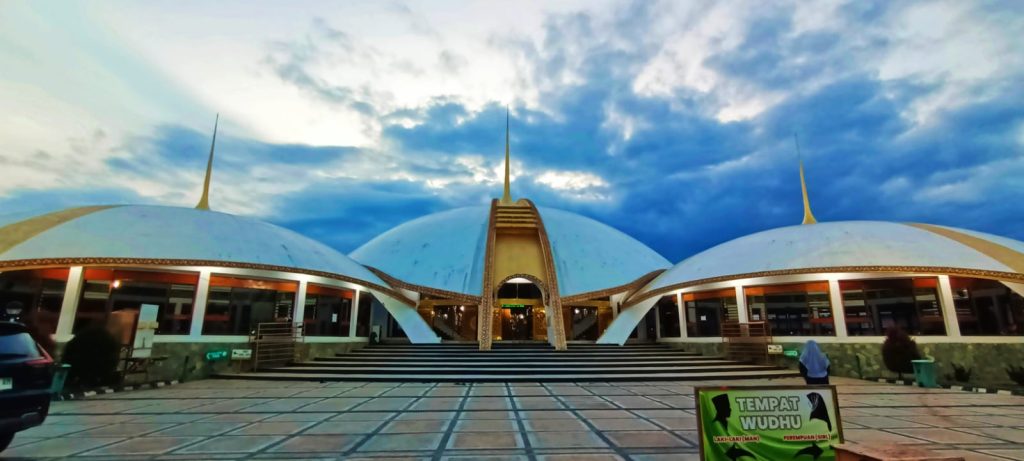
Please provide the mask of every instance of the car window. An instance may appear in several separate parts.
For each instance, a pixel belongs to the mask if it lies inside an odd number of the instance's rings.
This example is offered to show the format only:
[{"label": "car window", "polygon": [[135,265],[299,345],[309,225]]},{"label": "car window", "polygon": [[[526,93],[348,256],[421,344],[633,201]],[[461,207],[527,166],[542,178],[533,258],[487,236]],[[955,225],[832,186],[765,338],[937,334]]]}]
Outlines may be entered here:
[{"label": "car window", "polygon": [[28,333],[22,332],[0,332],[0,358],[23,357],[28,357],[33,358],[41,356],[35,342]]}]

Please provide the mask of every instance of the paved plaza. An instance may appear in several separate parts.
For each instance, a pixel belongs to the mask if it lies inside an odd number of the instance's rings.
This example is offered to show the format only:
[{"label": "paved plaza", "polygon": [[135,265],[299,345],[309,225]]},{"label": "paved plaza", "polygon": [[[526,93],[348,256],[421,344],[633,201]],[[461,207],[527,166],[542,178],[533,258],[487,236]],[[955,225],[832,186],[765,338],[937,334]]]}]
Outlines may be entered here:
[{"label": "paved plaza", "polygon": [[[158,389],[103,395],[77,401],[55,402],[45,425],[20,433],[0,459],[85,459],[108,460],[166,459],[383,459],[698,460],[692,385],[726,384],[689,382],[544,384],[346,383],[204,380]],[[849,379],[837,379],[846,440],[856,443],[890,442],[932,447],[973,460],[1024,460],[1024,397],[884,385]],[[727,384],[795,384],[798,380],[778,379],[769,381],[733,381]]]}]

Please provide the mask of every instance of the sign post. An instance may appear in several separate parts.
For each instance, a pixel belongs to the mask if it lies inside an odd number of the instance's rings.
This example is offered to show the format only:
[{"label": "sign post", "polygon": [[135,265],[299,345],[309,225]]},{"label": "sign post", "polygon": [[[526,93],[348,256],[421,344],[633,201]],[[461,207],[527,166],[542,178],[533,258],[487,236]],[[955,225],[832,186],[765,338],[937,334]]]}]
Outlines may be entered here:
[{"label": "sign post", "polygon": [[723,461],[805,459],[817,461],[832,461],[837,458],[834,446],[843,442],[836,388],[832,386],[740,386],[736,387],[702,387],[695,390],[701,459],[708,461]]}]

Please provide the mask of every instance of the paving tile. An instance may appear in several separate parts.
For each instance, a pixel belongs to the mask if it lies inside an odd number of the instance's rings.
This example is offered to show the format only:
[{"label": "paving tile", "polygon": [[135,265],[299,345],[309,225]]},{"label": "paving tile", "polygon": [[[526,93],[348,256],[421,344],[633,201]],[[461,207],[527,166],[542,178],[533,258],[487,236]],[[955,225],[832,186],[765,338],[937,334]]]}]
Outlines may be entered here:
[{"label": "paving tile", "polygon": [[204,439],[206,437],[141,437],[130,439],[101,447],[82,454],[84,456],[97,456],[104,455],[111,456],[145,454],[162,454]]},{"label": "paving tile", "polygon": [[540,461],[617,461],[626,459],[612,452],[607,452],[605,453],[584,453],[562,454],[541,455],[536,457]]},{"label": "paving tile", "polygon": [[399,414],[395,419],[398,420],[426,420],[430,419],[437,420],[449,420],[455,417],[456,412],[452,411],[406,411]]},{"label": "paving tile", "polygon": [[170,427],[176,425],[173,423],[118,423],[104,426],[89,430],[66,435],[69,437],[90,437],[113,436],[135,436],[142,435]]},{"label": "paving tile", "polygon": [[921,428],[928,427],[927,425],[904,419],[881,416],[843,416],[842,420],[844,424],[850,422],[865,427],[875,429],[900,428]]},{"label": "paving tile", "polygon": [[304,434],[365,434],[373,432],[384,423],[381,421],[325,421],[308,428],[303,431]]},{"label": "paving tile", "polygon": [[249,424],[244,422],[192,422],[178,425],[149,434],[154,437],[176,437],[199,436],[216,436]]},{"label": "paving tile", "polygon": [[511,409],[511,404],[508,398],[504,397],[467,397],[464,407],[465,410],[504,410]]},{"label": "paving tile", "polygon": [[588,426],[578,419],[527,419],[522,421],[527,431],[545,432],[550,431],[589,431]]},{"label": "paving tile", "polygon": [[463,432],[453,434],[449,441],[447,448],[452,449],[501,449],[524,448],[523,442],[518,432],[491,432],[485,433]]},{"label": "paving tile", "polygon": [[330,418],[331,421],[337,420],[350,421],[382,421],[392,417],[396,413],[390,412],[348,412],[342,413]]},{"label": "paving tile", "polygon": [[457,421],[453,431],[460,432],[491,432],[514,431],[518,431],[518,425],[515,420],[509,419],[495,419],[491,420],[461,420]]},{"label": "paving tile", "polygon": [[303,412],[339,412],[348,410],[369,400],[368,398],[348,397],[336,397],[334,398],[328,398],[311,403],[298,408],[296,411]]},{"label": "paving tile", "polygon": [[284,413],[276,415],[266,419],[263,421],[270,422],[312,422],[321,421],[336,415],[338,413],[315,413],[297,412],[295,413]]},{"label": "paving tile", "polygon": [[527,410],[518,412],[520,418],[525,419],[577,419],[573,412],[565,410]]},{"label": "paving tile", "polygon": [[1010,459],[1019,461],[1024,460],[1024,448],[1020,449],[980,449],[976,451],[986,454],[1004,457]]},{"label": "paving tile", "polygon": [[408,434],[378,434],[373,436],[357,450],[361,452],[372,451],[414,451],[433,450],[437,448],[442,438],[443,433],[410,433]]},{"label": "paving tile", "polygon": [[561,400],[566,407],[574,409],[614,409],[618,408],[616,405],[602,398],[595,396],[571,396],[567,397],[562,397]]},{"label": "paving tile", "polygon": [[698,453],[673,453],[671,454],[639,454],[631,455],[631,459],[638,461],[701,461]]},{"label": "paving tile", "polygon": [[560,432],[532,432],[528,433],[528,438],[531,446],[538,449],[555,448],[604,448],[608,445],[598,437],[595,433],[588,431],[562,431]]},{"label": "paving tile", "polygon": [[52,438],[7,449],[3,453],[4,457],[33,459],[39,458],[68,456],[106,445],[124,440],[120,437],[84,437],[75,439],[63,438]]},{"label": "paving tile", "polygon": [[625,448],[661,448],[688,447],[691,445],[685,441],[679,439],[669,432],[661,431],[606,431],[602,433],[617,446]]},{"label": "paving tile", "polygon": [[284,442],[269,449],[268,452],[273,453],[293,452],[298,453],[341,453],[353,446],[362,437],[353,435],[297,435],[289,438]]},{"label": "paving tile", "polygon": [[621,430],[625,431],[636,430],[652,430],[656,431],[661,430],[661,428],[639,418],[602,418],[590,420],[593,426],[599,430],[604,431],[617,431]]},{"label": "paving tile", "polygon": [[956,428],[960,431],[994,438],[998,438],[1008,442],[1024,443],[1024,427],[1019,427],[1015,428],[1009,427],[985,427],[983,428]]},{"label": "paving tile", "polygon": [[263,420],[273,416],[273,414],[259,413],[229,413],[225,414],[214,415],[200,420],[197,420],[201,422],[254,422]]},{"label": "paving tile", "polygon": [[1003,440],[942,428],[922,428],[918,429],[892,429],[890,432],[906,435],[934,442],[942,443],[965,444],[1003,443]]},{"label": "paving tile", "polygon": [[564,405],[556,399],[552,397],[514,397],[516,404],[519,409],[529,410],[530,409],[553,409],[564,408]]},{"label": "paving tile", "polygon": [[457,410],[463,398],[437,397],[431,397],[429,398],[422,398],[409,407],[409,410]]},{"label": "paving tile", "polygon": [[256,422],[232,431],[228,435],[236,436],[241,435],[288,435],[297,433],[306,428],[313,425],[313,422]]},{"label": "paving tile", "polygon": [[401,410],[408,406],[415,399],[407,397],[383,397],[372,399],[357,406],[353,410],[361,411],[396,410]]},{"label": "paving tile", "polygon": [[223,436],[211,437],[206,440],[175,451],[175,453],[188,454],[202,454],[231,453],[235,452],[242,453],[253,453],[285,438],[284,436],[261,435],[262,436],[239,436],[221,435]]},{"label": "paving tile", "polygon": [[79,424],[45,424],[38,426],[17,433],[17,437],[38,437],[43,438],[61,436],[91,429],[96,429],[103,426],[103,424],[99,425]]},{"label": "paving tile", "polygon": [[611,418],[630,418],[635,416],[627,410],[582,410],[578,412],[581,416],[588,419]]},{"label": "paving tile", "polygon": [[846,440],[858,443],[873,443],[886,444],[890,443],[897,444],[923,444],[928,442],[923,440],[882,430],[870,429],[849,429],[844,431],[844,437]]},{"label": "paving tile", "polygon": [[400,421],[396,420],[387,424],[381,429],[380,433],[410,433],[433,432],[442,432],[446,431],[450,423],[448,420],[404,420]]},{"label": "paving tile", "polygon": [[512,411],[495,411],[485,410],[483,411],[464,411],[458,414],[460,419],[507,419],[514,418]]}]

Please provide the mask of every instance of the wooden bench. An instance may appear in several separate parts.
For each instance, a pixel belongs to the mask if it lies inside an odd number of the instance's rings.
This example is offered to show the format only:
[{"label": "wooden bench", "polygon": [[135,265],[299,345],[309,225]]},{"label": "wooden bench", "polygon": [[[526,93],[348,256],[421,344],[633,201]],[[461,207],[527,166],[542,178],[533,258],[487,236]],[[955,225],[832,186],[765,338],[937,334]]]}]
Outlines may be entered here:
[{"label": "wooden bench", "polygon": [[837,461],[965,461],[964,457],[954,456],[948,456],[926,449],[912,447],[894,446],[886,446],[880,447],[861,445],[841,444],[835,447]]}]

